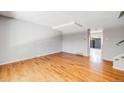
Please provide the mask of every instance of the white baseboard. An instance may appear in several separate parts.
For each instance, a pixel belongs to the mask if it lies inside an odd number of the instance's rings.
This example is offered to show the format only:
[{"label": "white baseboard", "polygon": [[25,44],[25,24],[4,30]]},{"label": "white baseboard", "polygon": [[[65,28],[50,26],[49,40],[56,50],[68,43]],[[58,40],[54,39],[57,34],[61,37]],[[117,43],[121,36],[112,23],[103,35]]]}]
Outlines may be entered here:
[{"label": "white baseboard", "polygon": [[64,52],[69,53],[77,55],[87,56],[89,55],[86,55],[80,52],[73,52],[65,51],[61,51]]},{"label": "white baseboard", "polygon": [[124,71],[124,69],[117,67],[113,66],[114,69],[116,69]]},{"label": "white baseboard", "polygon": [[38,55],[29,57],[17,59],[6,62],[2,62],[0,65],[2,65],[14,63],[21,61],[22,61],[35,58],[43,56],[46,56],[51,54],[63,52],[61,51],[56,51],[58,52],[53,52],[45,54]]}]

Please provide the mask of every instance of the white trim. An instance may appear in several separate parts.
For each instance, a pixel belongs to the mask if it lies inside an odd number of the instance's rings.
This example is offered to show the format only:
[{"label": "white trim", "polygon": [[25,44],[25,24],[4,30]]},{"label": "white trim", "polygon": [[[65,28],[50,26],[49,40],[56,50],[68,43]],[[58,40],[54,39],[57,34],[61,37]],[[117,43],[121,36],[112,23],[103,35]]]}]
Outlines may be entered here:
[{"label": "white trim", "polygon": [[124,71],[124,69],[117,67],[113,66],[114,69],[116,69]]},{"label": "white trim", "polygon": [[56,52],[52,52],[47,54],[43,54],[30,57],[23,58],[17,59],[10,61],[6,62],[2,62],[0,65],[2,65],[14,63],[21,61],[22,61],[35,58],[45,56],[52,54],[59,53],[63,51],[58,51]]},{"label": "white trim", "polygon": [[61,52],[70,53],[76,55],[78,55],[89,56],[80,52],[71,52],[62,50],[64,51]]}]

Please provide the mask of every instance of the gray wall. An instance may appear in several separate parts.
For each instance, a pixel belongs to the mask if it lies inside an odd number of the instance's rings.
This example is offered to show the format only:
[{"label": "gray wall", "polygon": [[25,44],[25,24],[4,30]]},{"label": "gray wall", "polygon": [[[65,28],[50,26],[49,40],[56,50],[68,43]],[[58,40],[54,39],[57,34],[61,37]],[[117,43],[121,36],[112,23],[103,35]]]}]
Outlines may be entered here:
[{"label": "gray wall", "polygon": [[[58,31],[54,31],[50,28],[48,27],[35,24],[23,21],[6,18],[0,17],[0,62],[1,64],[4,63],[12,62],[20,60],[49,54],[62,51],[66,52],[75,53],[81,53],[87,56],[89,55],[88,50],[89,46],[88,45],[88,33],[87,31],[77,32],[78,33],[64,34],[62,37],[62,33]],[[117,26],[119,27],[108,28],[104,29],[103,34],[104,38],[103,47],[103,59],[112,60],[113,58],[114,57],[122,53],[124,53],[124,45],[120,46],[116,46],[115,44],[119,41],[123,39],[124,39],[124,26]]]},{"label": "gray wall", "polygon": [[75,54],[78,53],[82,54],[86,56],[88,56],[88,32],[86,31],[81,31],[83,32],[79,32],[70,34],[64,34],[63,37],[63,45],[62,43],[63,46],[62,47],[64,52],[75,53]]},{"label": "gray wall", "polygon": [[60,52],[62,49],[62,39],[61,32],[54,31],[49,28],[45,26],[35,25],[37,24],[30,23],[23,21],[17,20],[1,17],[0,18],[0,62],[1,64],[4,63],[12,62],[20,60],[25,59],[31,58],[44,55],[53,53],[58,52]]},{"label": "gray wall", "polygon": [[[122,40],[124,40],[124,26],[119,26],[115,27],[107,28],[103,29],[103,50],[102,54],[103,52],[102,56],[103,54],[102,58],[108,60],[112,61],[114,57],[120,54],[124,53],[124,44],[120,46],[117,46],[116,43]],[[88,56],[89,53],[88,48],[89,48],[88,41],[88,35],[86,31],[84,32],[80,32],[71,34],[63,35],[63,51],[73,53],[82,53],[87,56]],[[83,39],[85,38],[86,40]]]},{"label": "gray wall", "polygon": [[120,54],[124,53],[124,44],[120,45],[122,46],[117,46],[116,43],[122,40],[124,40],[124,26],[116,26],[118,27],[113,27],[104,29],[103,34],[103,40],[104,38],[103,43],[103,58],[107,60],[112,60],[113,58],[114,57],[119,55]]}]

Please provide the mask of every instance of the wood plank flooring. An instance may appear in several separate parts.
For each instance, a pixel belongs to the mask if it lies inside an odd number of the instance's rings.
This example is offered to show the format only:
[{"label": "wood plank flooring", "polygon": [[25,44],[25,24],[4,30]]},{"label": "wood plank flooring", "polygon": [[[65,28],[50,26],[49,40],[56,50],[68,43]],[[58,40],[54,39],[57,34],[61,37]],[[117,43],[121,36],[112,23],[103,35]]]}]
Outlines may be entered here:
[{"label": "wood plank flooring", "polygon": [[102,61],[104,62],[95,63],[90,60],[89,59],[89,58],[78,56],[72,54],[66,53],[55,53],[57,54],[47,55],[49,56],[40,57],[23,61],[18,62],[10,64],[0,66],[0,81],[13,82],[31,82],[29,81],[36,82],[66,82],[64,81],[73,82],[87,82],[93,81],[91,82],[111,81],[124,81],[124,71],[117,70],[112,68],[112,63],[110,62]]}]

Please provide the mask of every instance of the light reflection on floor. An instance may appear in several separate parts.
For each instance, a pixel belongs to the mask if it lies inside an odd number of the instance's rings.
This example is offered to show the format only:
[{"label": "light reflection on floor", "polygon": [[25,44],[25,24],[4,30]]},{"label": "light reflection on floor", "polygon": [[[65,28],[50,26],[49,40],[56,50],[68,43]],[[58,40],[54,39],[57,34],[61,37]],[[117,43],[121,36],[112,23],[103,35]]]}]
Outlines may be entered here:
[{"label": "light reflection on floor", "polygon": [[101,63],[102,61],[102,53],[101,49],[95,49],[91,48],[90,51],[90,61],[94,63]]},{"label": "light reflection on floor", "polygon": [[102,73],[103,70],[102,67],[103,69],[102,65],[103,67],[102,62],[102,53],[101,49],[90,49],[90,67],[91,69]]}]

